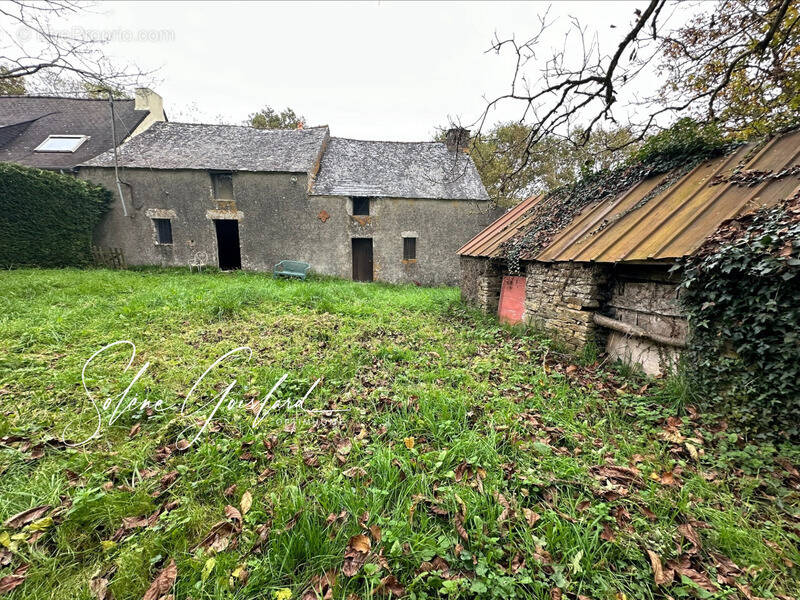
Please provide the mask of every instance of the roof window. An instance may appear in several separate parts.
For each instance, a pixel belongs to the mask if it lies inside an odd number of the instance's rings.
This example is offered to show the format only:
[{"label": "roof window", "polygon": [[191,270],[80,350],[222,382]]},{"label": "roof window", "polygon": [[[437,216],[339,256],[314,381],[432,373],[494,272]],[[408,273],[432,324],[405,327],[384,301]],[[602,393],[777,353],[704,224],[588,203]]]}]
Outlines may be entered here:
[{"label": "roof window", "polygon": [[38,152],[56,152],[71,153],[76,151],[83,143],[89,139],[89,136],[83,135],[50,135],[33,151]]}]

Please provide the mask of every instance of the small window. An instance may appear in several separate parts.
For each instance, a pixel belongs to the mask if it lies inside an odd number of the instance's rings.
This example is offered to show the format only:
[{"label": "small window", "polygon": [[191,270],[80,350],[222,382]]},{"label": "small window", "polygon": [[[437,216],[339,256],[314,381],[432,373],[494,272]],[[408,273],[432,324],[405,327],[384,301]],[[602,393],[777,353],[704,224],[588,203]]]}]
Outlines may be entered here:
[{"label": "small window", "polygon": [[416,260],[416,238],[408,237],[403,238],[403,260]]},{"label": "small window", "polygon": [[171,219],[156,218],[152,220],[155,224],[157,244],[172,244],[173,242],[171,223]]},{"label": "small window", "polygon": [[214,198],[217,200],[234,200],[233,194],[232,173],[212,173],[212,178]]},{"label": "small window", "polygon": [[90,137],[83,135],[50,135],[33,151],[38,152],[54,152],[71,153],[76,151]]},{"label": "small window", "polygon": [[352,197],[353,210],[351,214],[361,216],[368,216],[370,213],[369,209],[370,205],[369,198],[361,197]]}]

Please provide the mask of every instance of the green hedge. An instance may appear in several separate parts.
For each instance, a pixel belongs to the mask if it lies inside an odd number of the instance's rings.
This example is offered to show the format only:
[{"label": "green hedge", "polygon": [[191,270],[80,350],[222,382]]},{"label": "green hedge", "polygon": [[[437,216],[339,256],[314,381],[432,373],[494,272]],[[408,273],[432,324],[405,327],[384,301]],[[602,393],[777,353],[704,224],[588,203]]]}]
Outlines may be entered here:
[{"label": "green hedge", "polygon": [[0,163],[0,267],[4,268],[33,266],[42,267],[82,266],[91,261],[90,247],[93,229],[110,206],[112,194],[104,188],[70,176],[8,163]]}]

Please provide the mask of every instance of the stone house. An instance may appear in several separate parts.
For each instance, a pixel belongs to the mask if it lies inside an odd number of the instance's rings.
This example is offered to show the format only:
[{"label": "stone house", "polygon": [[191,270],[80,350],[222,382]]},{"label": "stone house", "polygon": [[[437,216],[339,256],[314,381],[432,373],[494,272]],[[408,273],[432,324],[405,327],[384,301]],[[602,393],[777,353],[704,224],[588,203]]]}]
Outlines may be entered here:
[{"label": "stone house", "polygon": [[429,285],[458,283],[458,248],[490,222],[489,199],[470,157],[463,152],[465,131],[452,131],[448,143],[416,143],[361,141],[330,137],[328,126],[291,130],[258,130],[250,127],[172,123],[159,123],[119,147],[116,172],[111,151],[81,165],[79,176],[121,192],[95,234],[97,245],[122,248],[128,264],[180,266],[200,262],[225,268],[269,271],[281,260],[307,261],[316,273],[360,280]]},{"label": "stone house", "polygon": [[[793,131],[763,142],[744,145],[726,155],[703,162],[686,173],[676,172],[645,178],[619,194],[587,206],[570,218],[553,219],[560,209],[549,196],[532,197],[507,212],[460,249],[462,297],[468,302],[509,321],[522,321],[548,333],[573,352],[595,342],[613,358],[641,364],[646,372],[653,374],[670,369],[686,341],[688,325],[679,302],[681,273],[673,268],[681,258],[692,254],[727,220],[765,206],[771,206],[800,193],[800,131]],[[542,235],[545,242],[532,251],[525,250],[521,241],[530,235]]]},{"label": "stone house", "polygon": [[76,166],[120,144],[125,140],[144,131],[155,122],[166,120],[162,97],[148,88],[138,88],[133,99],[114,100],[112,117],[112,106],[107,99],[95,99],[40,96],[0,96],[0,160],[43,169],[73,172]]}]

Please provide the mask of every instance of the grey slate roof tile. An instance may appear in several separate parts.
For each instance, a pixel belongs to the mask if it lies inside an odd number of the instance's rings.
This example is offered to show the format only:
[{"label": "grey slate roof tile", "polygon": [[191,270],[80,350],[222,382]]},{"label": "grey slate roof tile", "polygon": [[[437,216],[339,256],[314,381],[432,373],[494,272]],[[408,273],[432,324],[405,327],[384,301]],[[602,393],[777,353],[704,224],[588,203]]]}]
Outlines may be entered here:
[{"label": "grey slate roof tile", "polygon": [[[118,150],[120,166],[132,168],[171,169],[192,169],[267,172],[309,172],[316,163],[324,141],[329,135],[327,127],[317,127],[298,130],[261,130],[243,126],[217,125],[157,122],[144,132],[125,142]],[[113,151],[109,151],[82,165],[108,167],[114,166]]]},{"label": "grey slate roof tile", "polygon": [[[0,161],[17,163],[47,169],[70,169],[113,147],[110,108],[107,100],[36,96],[0,96]],[[134,106],[135,100],[115,100],[116,130],[117,143],[121,143],[139,124],[147,115],[149,111],[135,111]],[[89,139],[73,153],[33,152],[48,136],[59,135],[89,135]]]},{"label": "grey slate roof tile", "polygon": [[320,169],[312,188],[312,195],[332,195],[413,198],[488,200],[488,195],[470,157],[462,152],[450,153],[443,142],[422,142],[416,143],[354,140],[342,138],[331,138],[323,157]]}]

